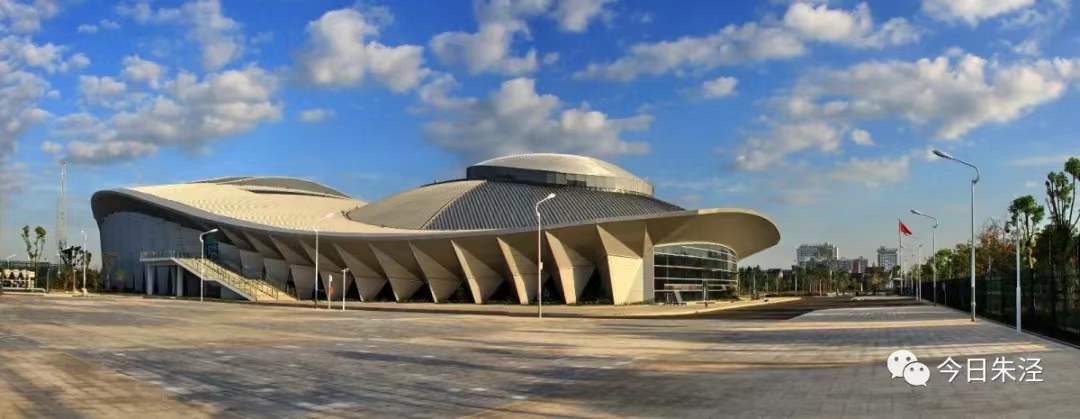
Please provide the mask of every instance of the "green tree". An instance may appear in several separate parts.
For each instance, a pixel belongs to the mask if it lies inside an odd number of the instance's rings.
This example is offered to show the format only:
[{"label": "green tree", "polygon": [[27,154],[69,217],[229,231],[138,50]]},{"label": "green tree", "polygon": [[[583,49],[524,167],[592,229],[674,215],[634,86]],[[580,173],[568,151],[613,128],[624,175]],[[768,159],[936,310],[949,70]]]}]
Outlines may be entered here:
[{"label": "green tree", "polygon": [[1045,207],[1038,204],[1034,197],[1030,195],[1024,195],[1013,200],[1008,209],[1011,222],[1018,227],[1022,242],[1024,246],[1025,259],[1028,269],[1034,269],[1035,263],[1034,242],[1034,238],[1038,224],[1041,222],[1045,215]]}]

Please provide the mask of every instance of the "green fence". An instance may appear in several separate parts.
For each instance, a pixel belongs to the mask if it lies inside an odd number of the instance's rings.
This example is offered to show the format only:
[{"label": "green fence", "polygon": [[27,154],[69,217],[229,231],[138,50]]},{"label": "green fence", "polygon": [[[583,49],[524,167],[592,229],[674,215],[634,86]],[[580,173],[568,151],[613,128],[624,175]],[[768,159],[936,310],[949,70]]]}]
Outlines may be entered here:
[{"label": "green fence", "polygon": [[[1063,340],[1080,344],[1080,286],[1076,275],[1043,275],[1023,274],[1021,278],[1021,328]],[[975,299],[976,314],[1015,326],[1016,308],[1016,277],[1014,272],[998,275],[985,275],[976,277]],[[964,311],[970,311],[971,291],[969,277],[938,280],[936,302]],[[930,281],[923,281],[922,297],[928,301],[934,299],[934,288]]]}]

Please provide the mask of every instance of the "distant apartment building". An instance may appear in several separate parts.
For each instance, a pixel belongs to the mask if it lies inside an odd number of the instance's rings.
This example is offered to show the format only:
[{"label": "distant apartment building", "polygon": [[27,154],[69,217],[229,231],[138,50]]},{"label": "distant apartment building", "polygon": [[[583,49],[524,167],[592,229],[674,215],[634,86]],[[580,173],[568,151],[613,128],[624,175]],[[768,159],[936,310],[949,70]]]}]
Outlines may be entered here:
[{"label": "distant apartment building", "polygon": [[837,260],[838,252],[836,246],[826,242],[818,244],[803,244],[798,247],[796,251],[796,263],[800,266],[817,263],[832,263]]},{"label": "distant apartment building", "polygon": [[882,246],[877,249],[877,266],[882,267],[887,272],[889,271],[898,264],[898,252],[897,248],[887,248]]},{"label": "distant apartment building", "polygon": [[853,274],[865,274],[869,266],[869,260],[862,256],[854,258],[843,258],[837,259],[834,265],[836,270],[843,271]]}]

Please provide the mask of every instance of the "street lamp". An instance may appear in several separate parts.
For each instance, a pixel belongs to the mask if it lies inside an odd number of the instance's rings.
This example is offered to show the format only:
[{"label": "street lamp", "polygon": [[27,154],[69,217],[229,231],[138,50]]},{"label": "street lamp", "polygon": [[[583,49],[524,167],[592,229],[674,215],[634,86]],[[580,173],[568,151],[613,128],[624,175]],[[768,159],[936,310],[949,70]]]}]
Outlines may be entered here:
[{"label": "street lamp", "polygon": [[1006,233],[1010,233],[1010,225],[1017,227],[1015,233],[1015,247],[1016,269],[1015,311],[1015,325],[1017,334],[1021,333],[1021,269],[1020,258],[1021,232],[1018,226],[1014,225],[1010,222],[1005,223],[1005,229]]},{"label": "street lamp", "polygon": [[347,267],[342,269],[342,311],[346,311],[346,291],[347,289],[346,274],[351,270]]},{"label": "street lamp", "polygon": [[556,197],[556,193],[550,193],[549,195],[537,202],[534,207],[538,225],[537,234],[538,243],[537,252],[537,261],[538,265],[537,280],[537,291],[538,313],[538,318],[542,318],[542,271],[543,267],[542,258],[542,241],[541,237],[542,231],[541,215],[539,211],[539,205]]},{"label": "street lamp", "polygon": [[83,238],[82,257],[82,261],[81,259],[83,265],[82,270],[82,293],[85,297],[87,293],[86,287],[86,283],[88,263],[86,259],[87,245],[87,236],[85,230],[80,230]]},{"label": "street lamp", "polygon": [[[313,298],[314,302],[314,306],[317,311],[318,305],[317,295],[319,288],[320,275],[319,266],[319,231],[318,227],[320,223],[333,216],[336,213],[331,211],[315,222],[312,228],[315,236],[315,253],[314,257],[315,269],[315,281]],[[330,298],[328,294],[328,302]]]},{"label": "street lamp", "polygon": [[971,168],[975,171],[975,176],[971,179],[970,194],[970,279],[971,299],[970,303],[971,311],[971,321],[974,322],[976,313],[975,272],[975,241],[974,218],[974,212],[975,208],[974,199],[975,186],[980,179],[980,171],[975,165],[960,159],[956,158],[949,154],[936,149],[932,151],[938,157],[956,162],[967,166]]},{"label": "street lamp", "polygon": [[215,233],[219,231],[218,227],[210,230],[204,232],[199,235],[200,247],[200,263],[199,267],[200,279],[200,302],[204,301],[204,282],[205,272],[204,268],[205,264],[205,247],[204,236]]},{"label": "street lamp", "polygon": [[913,214],[928,218],[933,221],[932,232],[931,254],[932,254],[932,281],[933,288],[932,297],[932,301],[936,306],[936,293],[937,287],[936,282],[937,278],[936,265],[936,230],[938,227],[938,220],[932,216],[919,211],[914,208],[909,211]]}]

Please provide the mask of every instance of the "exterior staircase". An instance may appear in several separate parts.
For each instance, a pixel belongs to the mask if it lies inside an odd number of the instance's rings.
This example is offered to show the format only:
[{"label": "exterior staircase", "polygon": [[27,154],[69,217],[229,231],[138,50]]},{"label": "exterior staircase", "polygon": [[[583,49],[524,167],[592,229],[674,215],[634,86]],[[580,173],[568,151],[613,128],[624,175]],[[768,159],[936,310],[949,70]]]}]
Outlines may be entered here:
[{"label": "exterior staircase", "polygon": [[296,301],[295,298],[263,279],[246,277],[225,267],[211,260],[194,257],[174,256],[169,259],[186,270],[206,281],[212,281],[216,282],[250,301],[276,301],[287,302]]}]

